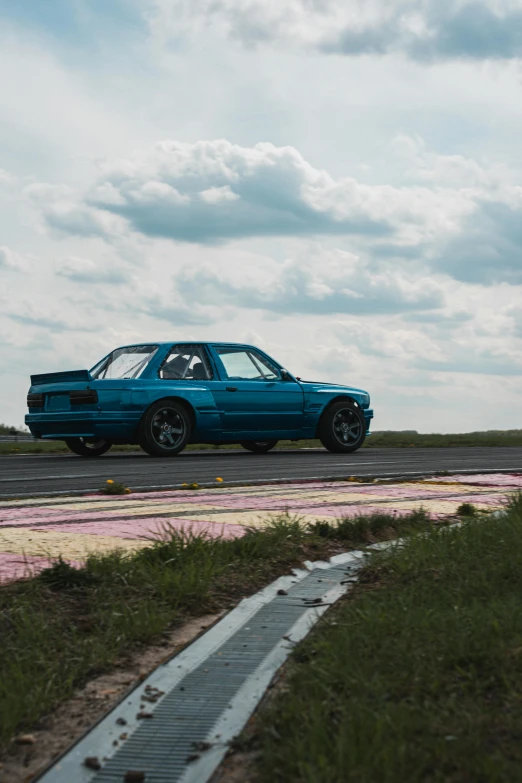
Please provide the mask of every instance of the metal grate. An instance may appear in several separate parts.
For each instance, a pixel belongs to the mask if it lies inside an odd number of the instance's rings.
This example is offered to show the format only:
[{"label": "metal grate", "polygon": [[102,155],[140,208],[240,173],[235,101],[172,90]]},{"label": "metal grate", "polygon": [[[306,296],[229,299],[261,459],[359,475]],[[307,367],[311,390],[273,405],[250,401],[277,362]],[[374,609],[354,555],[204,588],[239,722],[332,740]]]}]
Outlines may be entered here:
[{"label": "metal grate", "polygon": [[136,731],[93,778],[94,783],[112,783],[123,780],[128,770],[144,771],[146,783],[174,783],[181,780],[191,762],[191,758],[212,733],[212,729],[220,717],[230,706],[230,701],[245,682],[256,670],[297,621],[314,606],[310,602],[315,599],[320,599],[350,573],[350,566],[343,565],[324,569],[317,569],[288,589],[287,595],[278,595],[262,607],[235,633],[199,666],[183,678],[153,709],[153,718],[142,720]]}]

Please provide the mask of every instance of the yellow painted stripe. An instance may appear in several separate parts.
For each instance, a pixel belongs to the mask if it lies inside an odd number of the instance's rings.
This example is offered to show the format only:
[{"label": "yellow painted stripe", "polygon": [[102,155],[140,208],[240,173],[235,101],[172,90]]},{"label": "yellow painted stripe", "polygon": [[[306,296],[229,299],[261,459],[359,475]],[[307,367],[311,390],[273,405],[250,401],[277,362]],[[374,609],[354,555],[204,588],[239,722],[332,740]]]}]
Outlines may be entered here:
[{"label": "yellow painted stripe", "polygon": [[433,499],[429,500],[423,499],[422,501],[416,500],[399,500],[382,504],[382,512],[385,513],[389,510],[397,509],[410,511],[417,510],[422,508],[428,512],[454,514],[456,510],[462,501],[460,500],[443,500]]},{"label": "yellow painted stripe", "polygon": [[201,509],[206,510],[217,508],[226,508],[215,506],[210,503],[205,504],[169,503],[160,502],[153,503],[149,502],[127,504],[115,503],[104,505],[102,510],[93,505],[79,504],[63,508],[58,507],[50,507],[54,511],[68,512],[69,511],[100,512],[105,514],[122,516],[126,517],[140,515],[150,516],[150,515],[175,512],[183,513]]},{"label": "yellow painted stripe", "polygon": [[[199,522],[210,522],[218,524],[233,524],[258,527],[266,525],[269,520],[278,518],[282,512],[273,510],[269,511],[261,509],[248,511],[233,511],[221,512],[207,516],[200,514],[193,520]],[[302,522],[315,522],[318,518],[318,514],[302,514],[297,510],[294,512],[290,511],[290,515],[294,513]]]},{"label": "yellow painted stripe", "polygon": [[148,541],[133,539],[124,539],[113,536],[106,536],[83,534],[78,533],[74,534],[43,530],[33,530],[13,528],[5,528],[0,531],[0,551],[15,554],[23,554],[39,556],[56,557],[60,555],[72,559],[82,560],[90,553],[105,553],[118,549],[128,551],[132,551],[151,545]]}]

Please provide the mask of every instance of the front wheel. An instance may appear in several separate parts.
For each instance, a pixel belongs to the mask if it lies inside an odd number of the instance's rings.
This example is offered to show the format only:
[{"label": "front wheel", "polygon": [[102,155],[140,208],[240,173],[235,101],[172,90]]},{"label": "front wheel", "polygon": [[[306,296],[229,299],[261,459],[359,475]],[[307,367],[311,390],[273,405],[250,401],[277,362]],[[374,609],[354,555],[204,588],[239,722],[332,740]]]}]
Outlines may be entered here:
[{"label": "front wheel", "polygon": [[265,441],[244,441],[239,444],[244,448],[254,453],[265,453],[269,451],[275,447],[278,442],[277,440],[269,440]]},{"label": "front wheel", "polygon": [[335,403],[324,412],[318,428],[318,436],[325,448],[332,452],[339,453],[352,453],[359,449],[364,442],[366,435],[366,423],[361,408],[354,402],[346,400]]},{"label": "front wheel", "polygon": [[110,442],[103,439],[89,439],[80,437],[78,438],[74,438],[66,439],[65,442],[68,448],[74,453],[80,456],[87,457],[97,457],[102,455],[108,451],[113,444]]},{"label": "front wheel", "polygon": [[144,414],[140,424],[139,437],[139,442],[142,449],[152,456],[159,457],[171,457],[180,453],[188,443],[191,433],[191,425],[189,417],[185,408],[175,400],[160,400],[152,405]]}]

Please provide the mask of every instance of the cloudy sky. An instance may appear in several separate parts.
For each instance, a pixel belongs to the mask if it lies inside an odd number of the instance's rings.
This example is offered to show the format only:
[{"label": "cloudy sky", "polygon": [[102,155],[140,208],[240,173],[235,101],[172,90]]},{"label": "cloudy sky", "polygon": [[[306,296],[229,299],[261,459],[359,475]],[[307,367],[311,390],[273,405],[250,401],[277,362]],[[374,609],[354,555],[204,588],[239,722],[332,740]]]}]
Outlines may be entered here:
[{"label": "cloudy sky", "polygon": [[30,372],[89,367],[117,345],[159,339],[248,341],[257,344],[301,377],[360,385],[372,393],[376,428],[447,432],[522,426],[522,0],[50,0],[28,3],[0,2],[0,422],[21,424]]}]

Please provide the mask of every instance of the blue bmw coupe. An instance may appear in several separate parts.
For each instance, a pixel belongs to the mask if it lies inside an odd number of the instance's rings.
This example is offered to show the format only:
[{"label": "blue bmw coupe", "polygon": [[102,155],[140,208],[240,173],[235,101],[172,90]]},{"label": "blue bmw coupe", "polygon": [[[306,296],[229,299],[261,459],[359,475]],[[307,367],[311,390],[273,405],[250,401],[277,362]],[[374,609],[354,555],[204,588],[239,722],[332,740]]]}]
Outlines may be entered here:
[{"label": "blue bmw coupe", "polygon": [[328,383],[302,381],[259,349],[248,345],[225,343],[177,343],[170,342],[125,346],[114,350],[91,369],[33,375],[27,401],[29,411],[24,420],[35,438],[64,440],[73,453],[86,457],[101,456],[115,444],[138,444],[150,455],[160,457],[176,456],[189,443],[223,444],[238,443],[251,452],[264,453],[273,448],[279,439],[318,438],[329,451],[343,453],[355,452],[363,444],[373,415],[369,394],[361,389]]}]

